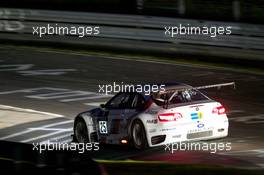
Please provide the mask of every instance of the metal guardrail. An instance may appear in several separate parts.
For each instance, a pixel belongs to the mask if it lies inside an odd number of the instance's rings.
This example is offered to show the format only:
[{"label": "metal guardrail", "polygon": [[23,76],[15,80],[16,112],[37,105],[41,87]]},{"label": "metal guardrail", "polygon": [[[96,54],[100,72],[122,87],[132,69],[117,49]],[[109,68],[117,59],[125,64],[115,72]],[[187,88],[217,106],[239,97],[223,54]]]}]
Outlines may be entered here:
[{"label": "metal guardrail", "polygon": [[[222,48],[236,48],[240,55],[244,51],[252,53],[253,58],[255,50],[258,55],[258,59],[264,60],[261,56],[263,51],[264,56],[264,25],[236,23],[231,23],[208,21],[191,20],[183,19],[159,17],[147,16],[125,15],[96,13],[76,12],[59,11],[37,10],[15,9],[0,8],[0,39],[4,37],[6,39],[12,34],[14,34],[13,40],[17,35],[17,38],[31,40],[44,40],[46,36],[36,39],[37,36],[32,35],[33,30],[32,27],[37,26],[45,26],[48,24],[57,24],[63,26],[100,26],[100,34],[96,36],[96,38],[105,39],[126,40],[127,43],[135,41],[153,42],[170,44],[170,48],[184,47],[187,45],[192,46],[192,49],[196,47],[199,49],[204,46],[208,46],[215,49]],[[232,26],[232,35],[219,35],[214,38],[202,35],[178,35],[173,38],[166,36],[164,26],[180,26],[178,24],[194,26]],[[89,42],[89,38],[94,38],[92,37],[78,38],[82,44],[85,41]],[[63,40],[56,37],[53,38],[54,42],[58,41],[63,42]],[[214,52],[213,50],[209,50],[210,54]],[[226,52],[221,53],[226,55]]]}]

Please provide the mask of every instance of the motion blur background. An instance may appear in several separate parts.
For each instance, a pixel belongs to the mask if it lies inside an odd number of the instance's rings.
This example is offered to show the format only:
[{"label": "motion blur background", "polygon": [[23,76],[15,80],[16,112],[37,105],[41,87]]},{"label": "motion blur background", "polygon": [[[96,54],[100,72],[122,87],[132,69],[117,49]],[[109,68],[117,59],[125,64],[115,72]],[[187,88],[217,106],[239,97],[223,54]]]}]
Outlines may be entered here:
[{"label": "motion blur background", "polygon": [[[226,106],[230,124],[229,136],[215,142],[232,142],[232,151],[215,154],[200,152],[186,152],[174,154],[166,154],[163,147],[152,148],[145,151],[140,151],[112,146],[102,147],[101,151],[91,155],[92,158],[105,165],[112,174],[143,174],[164,174],[173,170],[179,173],[198,174],[204,174],[205,170],[212,174],[250,174],[246,171],[222,170],[218,165],[255,170],[263,174],[264,164],[264,146],[263,137],[264,115],[263,81],[264,53],[264,0],[0,0],[0,136],[1,146],[6,148],[0,150],[0,160],[4,160],[7,164],[0,163],[1,168],[6,165],[12,170],[18,159],[51,165],[50,172],[38,171],[47,174],[63,167],[65,171],[75,162],[78,171],[81,159],[75,159],[77,155],[60,156],[55,152],[51,152],[50,159],[31,151],[32,142],[41,142],[58,139],[62,142],[70,144],[74,117],[80,112],[94,108],[101,103],[105,103],[110,97],[98,95],[98,84],[110,84],[114,81],[133,83],[181,82],[196,86],[236,81],[237,90],[223,89],[222,91],[208,90],[208,96],[219,101]],[[165,26],[179,26],[180,24],[194,26],[232,26],[232,35],[220,35],[214,38],[204,35],[178,35],[173,38],[164,36]],[[42,37],[33,34],[32,27],[41,26],[47,26],[47,24],[65,26],[100,26],[100,35],[79,38],[75,35],[46,35]],[[155,164],[145,164],[148,160],[176,162],[177,166],[182,163],[187,165],[181,169],[172,164],[167,167],[159,168],[166,165],[161,163]],[[82,168],[88,167],[87,171],[91,172],[88,165],[89,161],[82,161]],[[40,128],[46,126],[55,126],[44,130],[30,130],[30,128]],[[190,166],[190,164],[205,164],[206,168],[199,166]],[[61,129],[67,129],[65,133],[56,133]],[[217,165],[211,169],[206,166]],[[32,109],[41,113],[32,113]],[[48,115],[42,115],[44,110]],[[22,150],[26,144],[26,151]]]},{"label": "motion blur background", "polygon": [[[98,50],[121,52],[132,54],[138,54],[173,57],[173,60],[180,60],[174,56],[188,57],[187,60],[203,61],[208,62],[239,65],[243,67],[252,67],[262,68],[263,63],[264,39],[264,28],[262,24],[264,21],[263,1],[259,0],[168,0],[98,0],[42,0],[38,1],[30,0],[2,0],[0,3],[0,38],[2,43],[6,42],[10,43],[27,42],[27,45],[34,45],[38,44],[51,46],[51,44],[61,45],[63,48],[70,47]],[[38,26],[44,26],[48,24],[53,25],[58,24],[64,26],[91,25],[96,26],[100,26],[100,34],[95,37],[85,37],[80,40],[72,35],[64,36],[47,36],[40,38],[32,35],[32,28]],[[198,27],[209,26],[224,27],[231,26],[232,35],[219,35],[214,38],[202,35],[177,35],[172,38],[164,36],[165,26],[178,26],[181,25]]]},{"label": "motion blur background", "polygon": [[0,4],[2,7],[23,8],[45,9],[60,10],[86,11],[93,12],[107,12],[116,13],[135,14],[139,14],[161,16],[169,16],[186,18],[207,19],[213,20],[232,21],[236,21],[252,23],[264,23],[264,2],[261,0],[124,0],[55,0],[38,0],[37,2],[33,0],[1,0]]}]

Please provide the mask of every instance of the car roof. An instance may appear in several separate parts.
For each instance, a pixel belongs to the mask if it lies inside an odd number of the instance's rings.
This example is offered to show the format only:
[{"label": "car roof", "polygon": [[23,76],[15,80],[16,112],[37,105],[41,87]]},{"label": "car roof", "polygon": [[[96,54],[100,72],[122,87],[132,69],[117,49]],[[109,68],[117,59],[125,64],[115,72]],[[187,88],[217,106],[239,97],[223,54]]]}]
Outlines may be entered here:
[{"label": "car roof", "polygon": [[[149,86],[156,85],[160,87],[162,85],[166,86],[165,87],[165,91],[175,90],[184,89],[188,89],[193,88],[193,87],[184,83],[176,82],[174,83],[161,83],[153,84],[155,83],[149,84],[141,84],[142,86],[147,85],[151,85]],[[144,93],[146,92],[127,92],[130,93],[136,93],[140,94],[147,100],[151,97],[151,93],[149,94]],[[121,93],[120,91],[119,93]]]},{"label": "car roof", "polygon": [[[155,84],[150,84],[152,85],[156,85],[160,86],[161,85],[165,85],[165,89],[166,91],[173,90],[186,89],[193,88],[193,87],[184,83],[180,83],[178,82],[176,83],[171,83]],[[143,92],[138,93],[142,95],[146,98],[147,98],[151,95],[147,95]]]},{"label": "car roof", "polygon": [[193,87],[184,83],[167,83],[163,84],[165,85],[165,90],[169,90],[176,89],[174,90],[180,89],[193,88]]}]

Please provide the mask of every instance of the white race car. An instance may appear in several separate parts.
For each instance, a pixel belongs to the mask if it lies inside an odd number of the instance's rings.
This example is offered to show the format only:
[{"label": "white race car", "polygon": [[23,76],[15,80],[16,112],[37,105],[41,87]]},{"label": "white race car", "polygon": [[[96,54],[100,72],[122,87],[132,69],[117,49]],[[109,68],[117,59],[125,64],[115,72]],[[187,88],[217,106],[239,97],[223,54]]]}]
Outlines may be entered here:
[{"label": "white race car", "polygon": [[130,92],[119,92],[105,104],[100,105],[100,107],[78,114],[74,122],[74,140],[78,142],[96,142],[110,144],[130,144],[138,149],[143,149],[147,147],[152,147],[177,142],[189,141],[206,140],[225,137],[228,135],[228,128],[229,124],[225,109],[220,103],[209,98],[197,89],[234,85],[234,83],[229,83],[199,87],[195,88],[185,84],[178,83],[171,85],[166,85],[165,91],[161,91],[147,95],[142,93]]}]

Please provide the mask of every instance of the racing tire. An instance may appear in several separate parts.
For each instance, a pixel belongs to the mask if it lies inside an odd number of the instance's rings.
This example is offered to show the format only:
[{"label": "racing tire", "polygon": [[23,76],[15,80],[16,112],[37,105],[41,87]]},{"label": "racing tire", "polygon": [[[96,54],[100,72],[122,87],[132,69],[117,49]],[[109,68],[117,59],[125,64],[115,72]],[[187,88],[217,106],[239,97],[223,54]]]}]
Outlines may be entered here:
[{"label": "racing tire", "polygon": [[88,132],[87,126],[85,122],[82,118],[77,118],[79,119],[76,119],[74,126],[74,135],[73,139],[75,142],[82,143],[89,143],[90,141],[89,137]]},{"label": "racing tire", "polygon": [[143,123],[139,120],[135,120],[132,125],[131,128],[131,138],[132,146],[137,149],[142,150],[148,147],[148,145],[146,135],[145,129]]}]

